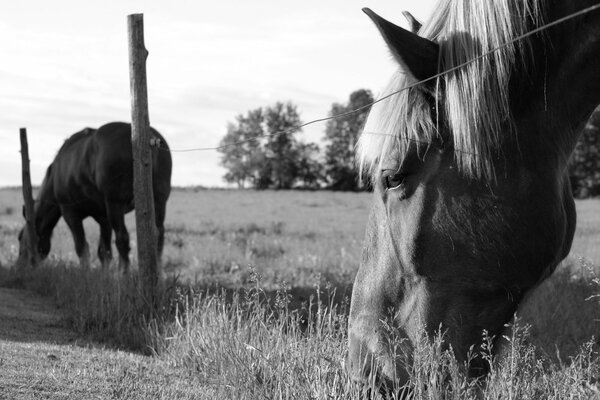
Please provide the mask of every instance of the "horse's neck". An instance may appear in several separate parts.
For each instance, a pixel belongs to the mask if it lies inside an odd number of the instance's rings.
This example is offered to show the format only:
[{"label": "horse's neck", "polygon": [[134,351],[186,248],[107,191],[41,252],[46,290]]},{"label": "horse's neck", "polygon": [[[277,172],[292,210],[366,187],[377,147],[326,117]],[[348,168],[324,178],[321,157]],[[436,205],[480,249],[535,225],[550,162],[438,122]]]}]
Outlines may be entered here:
[{"label": "horse's neck", "polygon": [[37,230],[39,234],[46,235],[50,234],[58,222],[61,216],[61,212],[60,207],[57,202],[54,195],[52,174],[50,168],[49,169],[40,188],[36,203],[35,216]]},{"label": "horse's neck", "polygon": [[[532,154],[542,163],[548,160],[562,170],[566,168],[569,157],[573,150],[587,120],[600,101],[600,11],[596,11],[585,17],[579,17],[546,33],[543,45],[534,50],[535,54],[534,75],[524,78],[535,80],[533,92],[523,100],[529,103],[521,112],[526,128],[538,132],[529,139],[520,140],[521,144],[532,147],[526,150],[527,154]],[[550,22],[597,2],[588,0],[574,1],[570,0],[562,5],[553,5],[548,11]]]}]

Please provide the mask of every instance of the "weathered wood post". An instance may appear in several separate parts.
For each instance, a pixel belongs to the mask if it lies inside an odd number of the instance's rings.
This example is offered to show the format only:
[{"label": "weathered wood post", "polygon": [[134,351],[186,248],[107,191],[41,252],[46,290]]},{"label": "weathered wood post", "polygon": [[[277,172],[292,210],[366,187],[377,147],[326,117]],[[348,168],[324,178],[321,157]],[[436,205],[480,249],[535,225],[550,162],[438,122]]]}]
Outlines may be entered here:
[{"label": "weathered wood post", "polygon": [[22,163],[22,187],[24,203],[24,215],[26,222],[26,229],[28,237],[27,258],[26,262],[30,266],[34,268],[39,264],[39,255],[37,249],[38,239],[34,224],[34,209],[30,173],[30,163],[28,149],[27,133],[26,128],[20,128],[21,159]]},{"label": "weathered wood post", "polygon": [[156,307],[160,275],[157,253],[157,239],[153,196],[152,173],[152,155],[150,143],[150,133],[147,91],[146,68],[145,64],[148,54],[144,42],[143,14],[133,14],[128,16],[129,60],[132,118],[132,135],[135,209],[138,256],[138,261],[143,295],[146,302],[152,307]]}]

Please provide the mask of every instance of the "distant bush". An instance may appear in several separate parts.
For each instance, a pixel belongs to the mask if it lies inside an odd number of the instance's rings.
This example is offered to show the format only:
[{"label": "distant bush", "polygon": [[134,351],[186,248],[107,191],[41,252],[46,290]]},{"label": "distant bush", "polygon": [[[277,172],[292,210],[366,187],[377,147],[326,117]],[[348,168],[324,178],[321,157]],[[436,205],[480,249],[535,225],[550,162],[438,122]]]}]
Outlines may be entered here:
[{"label": "distant bush", "polygon": [[586,125],[573,153],[570,162],[569,172],[570,176],[573,193],[576,198],[584,198],[600,196],[600,105],[595,111]]}]

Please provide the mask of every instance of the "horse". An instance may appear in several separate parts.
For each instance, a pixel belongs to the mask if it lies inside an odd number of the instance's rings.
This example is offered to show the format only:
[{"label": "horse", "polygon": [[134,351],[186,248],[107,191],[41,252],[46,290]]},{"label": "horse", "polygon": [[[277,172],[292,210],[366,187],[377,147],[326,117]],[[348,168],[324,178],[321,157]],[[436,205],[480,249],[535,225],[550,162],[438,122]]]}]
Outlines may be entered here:
[{"label": "horse", "polygon": [[[570,251],[576,225],[576,212],[566,167],[582,127],[600,100],[600,13],[595,7],[599,0],[495,0],[491,1],[439,0],[431,17],[421,26],[412,23],[414,33],[397,26],[368,9],[364,9],[383,38],[399,68],[382,93],[382,101],[373,105],[357,144],[357,156],[360,173],[369,178],[375,188],[361,258],[353,287],[349,317],[347,367],[350,377],[357,382],[376,382],[380,391],[398,393],[399,387],[409,390],[411,355],[422,337],[431,339],[441,330],[446,348],[451,348],[459,362],[466,363],[470,349],[481,349],[483,330],[498,344],[503,328],[510,321],[523,299],[553,272]],[[469,361],[468,376],[485,376],[491,366],[480,356]],[[584,9],[586,13],[541,30],[546,25]]]},{"label": "horse", "polygon": [[[115,231],[115,242],[119,255],[119,269],[127,273],[129,266],[129,236],[123,216],[134,208],[133,185],[133,162],[130,123],[112,122],[104,125],[97,129],[86,128],[70,136],[61,147],[53,161],[48,167],[34,204],[34,224],[38,239],[37,252],[43,260],[50,253],[52,232],[61,217],[65,220],[72,234],[76,252],[82,267],[90,267],[90,253],[82,222],[86,217],[91,217],[100,225],[100,237],[97,254],[103,268],[107,268],[112,260],[111,235]],[[171,189],[172,160],[168,145],[159,132],[151,127],[151,135],[156,145],[152,145],[152,174],[154,203],[157,233],[157,251],[160,260],[164,242],[164,221],[166,213],[166,205]],[[25,228],[19,234],[19,256],[17,264],[22,264],[26,258],[29,239]]]}]

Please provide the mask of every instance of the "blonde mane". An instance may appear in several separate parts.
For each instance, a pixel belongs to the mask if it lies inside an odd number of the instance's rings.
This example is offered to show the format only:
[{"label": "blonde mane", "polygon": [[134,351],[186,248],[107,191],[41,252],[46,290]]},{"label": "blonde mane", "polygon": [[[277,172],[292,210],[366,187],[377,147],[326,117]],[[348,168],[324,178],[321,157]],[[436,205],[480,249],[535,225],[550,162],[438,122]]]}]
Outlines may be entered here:
[{"label": "blonde mane", "polygon": [[[510,74],[518,61],[517,50],[523,43],[510,45],[457,70],[437,78],[433,97],[443,105],[447,124],[452,138],[455,156],[459,171],[472,178],[495,179],[493,157],[501,151],[501,144],[504,135],[512,133],[513,123],[510,111],[508,92]],[[541,18],[541,0],[440,0],[430,20],[420,29],[420,35],[440,44],[440,71],[453,68],[501,46],[527,31],[532,22],[539,23]],[[415,88],[403,91],[373,106],[359,140],[357,152],[361,171],[367,170],[371,173],[377,173],[385,156],[397,153],[402,161],[412,143],[431,143],[438,135],[437,122],[431,110],[431,106],[421,89]],[[399,90],[416,82],[406,71],[398,71],[384,90],[382,96]],[[526,52],[520,52],[521,59]]]}]

